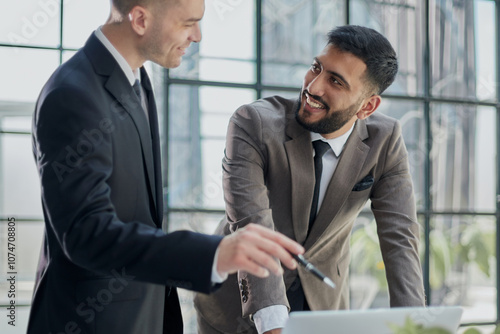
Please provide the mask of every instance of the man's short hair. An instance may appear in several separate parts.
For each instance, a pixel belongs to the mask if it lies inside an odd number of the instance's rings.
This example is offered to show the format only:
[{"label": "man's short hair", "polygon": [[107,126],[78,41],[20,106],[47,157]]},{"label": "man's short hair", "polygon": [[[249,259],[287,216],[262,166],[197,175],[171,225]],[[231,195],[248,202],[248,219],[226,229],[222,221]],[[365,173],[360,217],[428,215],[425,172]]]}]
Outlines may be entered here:
[{"label": "man's short hair", "polygon": [[328,33],[328,43],[343,51],[352,53],[363,61],[367,67],[366,77],[372,89],[376,94],[380,94],[393,83],[398,70],[398,63],[396,53],[388,40],[383,35],[372,29],[365,27],[353,25],[339,26]]},{"label": "man's short hair", "polygon": [[174,3],[179,0],[112,0],[112,3],[115,8],[124,16],[128,15],[132,8],[138,5],[141,6],[145,6],[154,3],[169,4]]}]

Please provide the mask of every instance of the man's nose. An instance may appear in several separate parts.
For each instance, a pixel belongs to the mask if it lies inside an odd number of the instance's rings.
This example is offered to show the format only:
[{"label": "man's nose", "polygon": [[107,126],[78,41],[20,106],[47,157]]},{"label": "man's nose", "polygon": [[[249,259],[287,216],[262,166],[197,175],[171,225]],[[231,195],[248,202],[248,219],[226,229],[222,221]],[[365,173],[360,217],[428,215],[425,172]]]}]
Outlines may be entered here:
[{"label": "man's nose", "polygon": [[311,95],[322,96],[323,96],[324,92],[324,87],[325,85],[323,77],[321,74],[319,74],[311,80],[307,86],[307,90]]},{"label": "man's nose", "polygon": [[189,40],[196,43],[200,42],[202,38],[201,30],[199,24],[199,22],[196,22],[193,27],[193,30],[190,36],[189,35]]}]

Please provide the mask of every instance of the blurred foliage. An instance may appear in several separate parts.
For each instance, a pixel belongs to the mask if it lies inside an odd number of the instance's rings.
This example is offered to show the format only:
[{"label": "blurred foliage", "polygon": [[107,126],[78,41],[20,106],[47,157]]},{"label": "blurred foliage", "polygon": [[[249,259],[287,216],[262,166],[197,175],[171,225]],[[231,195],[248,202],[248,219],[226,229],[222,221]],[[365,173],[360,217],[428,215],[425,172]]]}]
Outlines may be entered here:
[{"label": "blurred foliage", "polygon": [[393,334],[454,334],[449,331],[440,327],[426,327],[413,321],[410,317],[407,317],[403,326],[399,326],[395,324],[388,324]]},{"label": "blurred foliage", "polygon": [[381,290],[387,290],[387,282],[385,274],[385,268],[380,249],[378,237],[375,223],[370,223],[361,228],[360,228],[353,232],[351,239],[351,273],[362,274],[370,274],[376,278]]},{"label": "blurred foliage", "polygon": [[481,334],[481,332],[475,328],[470,328],[466,330],[463,334]]},{"label": "blurred foliage", "polygon": [[[436,289],[440,288],[443,284],[447,275],[449,272],[454,261],[449,238],[443,234],[441,230],[432,230],[429,235],[431,256],[430,261],[430,284],[431,288]],[[424,248],[421,253],[421,259],[423,258]]]},{"label": "blurred foliage", "polygon": [[494,237],[493,233],[484,234],[478,226],[473,224],[471,224],[466,226],[462,231],[459,244],[455,245],[455,251],[464,263],[468,263],[472,262],[476,263],[481,271],[488,277],[490,277],[490,258],[494,253]]},{"label": "blurred foliage", "polygon": [[[468,328],[465,332],[464,330],[463,334],[482,334],[482,332],[477,329],[478,328],[472,327],[470,328]],[[500,326],[497,326],[492,334],[500,334]]]},{"label": "blurred foliage", "polygon": [[[430,285],[432,289],[439,289],[445,284],[447,276],[458,261],[464,264],[475,263],[485,276],[490,277],[490,262],[495,253],[495,236],[493,232],[485,233],[478,224],[460,224],[460,235],[459,242],[452,243],[450,239],[451,232],[444,233],[442,229],[433,229],[430,233]],[[385,275],[385,268],[380,250],[375,221],[373,220],[368,224],[355,230],[351,238],[351,272],[359,275],[368,274],[376,278],[381,290],[387,290],[387,283]],[[425,247],[421,242],[420,251],[420,258],[424,259]]]}]

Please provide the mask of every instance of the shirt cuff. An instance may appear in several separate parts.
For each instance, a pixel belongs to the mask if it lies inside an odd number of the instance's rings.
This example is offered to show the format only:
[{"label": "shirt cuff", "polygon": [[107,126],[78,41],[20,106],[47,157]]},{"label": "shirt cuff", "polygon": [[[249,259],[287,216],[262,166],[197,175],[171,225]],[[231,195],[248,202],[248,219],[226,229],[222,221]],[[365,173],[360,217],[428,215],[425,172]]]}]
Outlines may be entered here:
[{"label": "shirt cuff", "polygon": [[219,251],[219,247],[217,247],[215,254],[213,263],[212,270],[211,280],[213,284],[216,284],[224,282],[227,278],[228,277],[228,273],[223,273],[222,275],[217,271],[218,257]]},{"label": "shirt cuff", "polygon": [[283,328],[288,317],[288,308],[284,305],[273,305],[259,310],[253,315],[253,319],[258,332],[260,334],[264,333],[273,329]]}]

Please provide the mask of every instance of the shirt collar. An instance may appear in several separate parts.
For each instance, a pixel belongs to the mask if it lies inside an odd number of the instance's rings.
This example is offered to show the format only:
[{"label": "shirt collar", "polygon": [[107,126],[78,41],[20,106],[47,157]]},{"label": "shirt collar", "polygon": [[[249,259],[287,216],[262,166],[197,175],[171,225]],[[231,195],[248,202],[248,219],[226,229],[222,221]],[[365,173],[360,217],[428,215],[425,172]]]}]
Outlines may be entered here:
[{"label": "shirt collar", "polygon": [[140,74],[139,69],[132,70],[128,63],[125,59],[112,44],[107,37],[103,34],[102,29],[101,31],[102,26],[95,31],[95,35],[112,55],[119,65],[122,70],[126,76],[131,86],[135,83],[136,79],[140,81]]},{"label": "shirt collar", "polygon": [[339,157],[348,139],[354,128],[355,122],[352,127],[344,134],[338,137],[331,139],[326,139],[318,133],[312,132],[310,132],[311,136],[311,141],[320,140],[321,140],[328,143],[332,149],[337,158],[338,157]]}]

